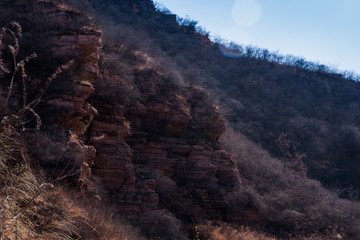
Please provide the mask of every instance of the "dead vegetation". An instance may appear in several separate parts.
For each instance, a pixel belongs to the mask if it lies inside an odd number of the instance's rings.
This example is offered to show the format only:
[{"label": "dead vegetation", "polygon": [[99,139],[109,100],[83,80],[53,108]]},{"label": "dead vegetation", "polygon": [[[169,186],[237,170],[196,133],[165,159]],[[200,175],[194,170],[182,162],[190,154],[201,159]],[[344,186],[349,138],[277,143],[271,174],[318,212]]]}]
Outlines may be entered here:
[{"label": "dead vegetation", "polygon": [[265,151],[239,133],[229,128],[223,137],[223,143],[227,150],[232,153],[238,167],[244,186],[241,190],[232,194],[232,199],[238,199],[237,206],[249,202],[253,203],[256,207],[265,225],[265,229],[275,236],[290,239],[302,239],[307,236],[310,239],[359,239],[360,229],[359,221],[360,217],[360,209],[357,203],[348,200],[340,199],[338,195],[323,188],[320,182],[307,178],[302,172],[294,171],[291,166],[286,165],[280,160],[272,157]]},{"label": "dead vegetation", "polygon": [[267,236],[261,233],[257,232],[245,227],[232,227],[225,223],[214,223],[209,222],[203,223],[198,225],[199,233],[199,239],[216,240],[256,240],[276,240],[276,238]]},{"label": "dead vegetation", "polygon": [[111,211],[106,209],[100,201],[101,207],[94,204],[84,204],[80,203],[81,194],[46,182],[42,177],[34,175],[28,162],[23,157],[26,153],[21,146],[18,136],[8,136],[5,131],[0,134],[0,185],[2,186],[0,190],[0,239],[4,240],[11,239],[15,239],[64,240],[68,239],[105,240],[116,240],[120,239],[137,240],[145,239],[126,222],[111,220]]}]

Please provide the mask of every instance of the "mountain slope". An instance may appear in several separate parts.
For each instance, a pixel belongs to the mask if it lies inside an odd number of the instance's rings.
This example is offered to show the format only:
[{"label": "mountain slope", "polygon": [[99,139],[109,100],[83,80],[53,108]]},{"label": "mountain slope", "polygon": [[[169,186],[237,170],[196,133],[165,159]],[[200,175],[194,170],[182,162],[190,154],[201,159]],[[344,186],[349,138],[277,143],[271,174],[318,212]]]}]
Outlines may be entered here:
[{"label": "mountain slope", "polygon": [[[174,15],[165,15],[156,11],[151,1],[143,0],[105,1],[85,1],[67,1],[68,5],[54,1],[2,1],[1,25],[16,19],[23,28],[23,36],[20,40],[19,60],[35,51],[38,57],[26,63],[25,92],[21,74],[15,74],[15,85],[8,104],[3,101],[1,114],[2,128],[20,131],[25,157],[43,180],[65,186],[72,195],[66,198],[81,199],[99,211],[98,215],[112,220],[96,226],[102,231],[111,231],[122,225],[119,219],[125,219],[138,227],[144,236],[150,239],[189,239],[194,237],[219,239],[231,236],[235,239],[268,239],[272,236],[281,239],[356,239],[359,235],[358,220],[360,216],[356,203],[339,199],[337,195],[324,189],[319,182],[307,178],[303,173],[291,168],[277,148],[276,138],[284,131],[298,151],[306,153],[314,177],[318,177],[322,166],[333,173],[338,164],[328,157],[327,162],[318,164],[321,156],[316,152],[331,147],[323,138],[331,136],[335,139],[347,131],[353,134],[356,118],[336,120],[328,118],[347,111],[346,106],[356,100],[357,83],[342,79],[338,76],[322,72],[312,72],[248,57],[229,59],[222,55],[217,45],[209,41],[207,37],[196,32],[193,25],[179,26]],[[0,56],[6,68],[11,69],[12,60],[6,44],[12,44],[11,35],[5,35]],[[322,130],[328,134],[317,138],[315,147],[307,142],[316,137],[313,131],[306,132],[307,126],[321,123]],[[11,79],[11,70],[1,74],[2,96],[5,101]],[[37,98],[39,92],[44,92],[28,114],[22,114],[23,101]],[[90,216],[92,225],[105,219],[97,220],[91,213],[93,209],[80,208],[80,220]],[[282,160],[276,159],[239,132],[248,136]],[[350,140],[344,151],[351,149],[357,144]],[[72,233],[71,239],[83,239],[87,237]],[[53,77],[49,77],[62,64],[62,70]],[[92,238],[98,237],[102,233],[95,228]],[[336,133],[328,133],[327,129],[340,127]],[[307,107],[314,101],[322,102],[312,108]],[[82,235],[86,230],[85,224],[79,224]],[[283,101],[284,95],[293,96],[292,100]],[[247,225],[258,233],[243,229]],[[122,239],[121,234],[114,234],[114,239]],[[326,175],[335,181],[344,179]],[[351,93],[348,99],[342,96],[346,92]],[[324,92],[323,86],[328,86],[327,96]],[[228,128],[221,111],[229,122]],[[322,116],[320,110],[329,115]],[[141,237],[134,233],[132,238]]]},{"label": "mountain slope", "polygon": [[[148,1],[133,1],[134,8],[127,4],[112,3],[102,3],[91,0],[88,6],[89,11],[95,13],[97,21],[102,25],[120,30],[104,37],[115,42],[120,41],[128,47],[146,52],[153,58],[160,62],[164,69],[170,69],[174,72],[181,72],[179,79],[190,85],[200,85],[207,89],[221,106],[222,111],[229,124],[269,151],[274,156],[282,158],[277,140],[282,133],[287,134],[288,139],[297,152],[306,154],[304,160],[309,170],[309,176],[321,180],[323,184],[331,187],[338,186],[342,188],[352,186],[357,189],[359,185],[357,177],[359,152],[357,148],[359,137],[359,83],[344,78],[338,74],[327,73],[319,70],[307,70],[296,67],[283,65],[265,60],[261,60],[261,52],[257,58],[250,57],[246,54],[239,58],[230,58],[223,54],[222,47],[210,42],[207,37],[196,32],[193,25],[179,26],[176,22],[174,15],[165,15],[155,11]],[[249,48],[248,52],[257,50]]]}]

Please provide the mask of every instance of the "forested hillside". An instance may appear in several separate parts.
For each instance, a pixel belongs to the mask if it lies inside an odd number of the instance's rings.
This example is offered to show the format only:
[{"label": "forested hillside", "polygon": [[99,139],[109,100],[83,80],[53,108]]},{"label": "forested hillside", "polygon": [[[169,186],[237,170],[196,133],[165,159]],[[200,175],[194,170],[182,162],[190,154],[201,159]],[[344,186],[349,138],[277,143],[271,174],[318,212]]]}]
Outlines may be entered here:
[{"label": "forested hillside", "polygon": [[[206,31],[195,32],[197,22],[189,19],[178,19],[181,25],[177,24],[175,15],[163,10],[166,14],[155,12],[148,1],[138,1],[136,10],[121,4],[111,4],[94,2],[86,5],[89,10],[96,12],[97,21],[103,22],[104,26],[118,30],[104,36],[110,41],[121,42],[131,48],[144,51],[161,63],[164,70],[176,75],[174,78],[187,84],[202,86],[208,90],[220,106],[223,113],[230,125],[270,152],[274,157],[282,157],[280,148],[277,141],[281,134],[286,134],[288,141],[297,153],[304,154],[303,160],[308,169],[308,175],[313,178],[320,179],[326,186],[358,189],[360,185],[357,175],[359,170],[358,161],[360,152],[358,151],[360,114],[359,99],[359,85],[356,74],[346,72],[340,75],[336,70],[321,64],[308,62],[303,59],[292,56],[284,56],[251,46],[243,47],[224,42],[216,43],[209,41]],[[113,21],[113,25],[108,25],[108,17]]]}]

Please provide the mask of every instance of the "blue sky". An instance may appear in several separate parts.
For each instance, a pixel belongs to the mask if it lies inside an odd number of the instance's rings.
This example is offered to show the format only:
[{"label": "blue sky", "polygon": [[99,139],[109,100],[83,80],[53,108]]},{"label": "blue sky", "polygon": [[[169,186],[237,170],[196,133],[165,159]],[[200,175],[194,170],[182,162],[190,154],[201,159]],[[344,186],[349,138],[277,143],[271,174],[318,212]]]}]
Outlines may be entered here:
[{"label": "blue sky", "polygon": [[291,54],[304,57],[308,60],[315,61],[325,64],[335,66],[341,70],[351,70],[360,73],[360,0],[154,0],[162,4],[174,13],[182,17],[188,16],[192,19],[198,21],[198,25],[202,26],[213,35],[218,35],[228,40],[243,44],[251,44],[274,51],[278,49],[281,54]]}]

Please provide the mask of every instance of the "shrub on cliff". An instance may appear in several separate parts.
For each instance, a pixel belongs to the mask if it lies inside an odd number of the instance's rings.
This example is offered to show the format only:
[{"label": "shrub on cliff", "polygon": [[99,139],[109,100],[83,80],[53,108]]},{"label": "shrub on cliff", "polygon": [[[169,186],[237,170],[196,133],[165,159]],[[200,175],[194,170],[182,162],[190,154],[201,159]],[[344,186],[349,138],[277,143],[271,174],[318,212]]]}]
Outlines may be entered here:
[{"label": "shrub on cliff", "polygon": [[185,229],[179,219],[177,219],[174,215],[169,212],[165,210],[156,210],[149,213],[142,218],[141,222],[142,230],[149,239],[164,240],[170,239],[185,240],[189,239],[186,233]]}]

